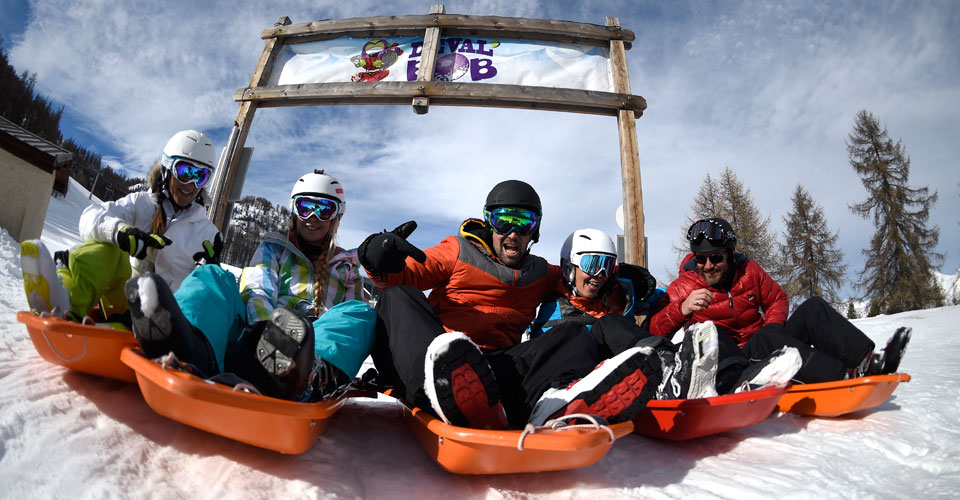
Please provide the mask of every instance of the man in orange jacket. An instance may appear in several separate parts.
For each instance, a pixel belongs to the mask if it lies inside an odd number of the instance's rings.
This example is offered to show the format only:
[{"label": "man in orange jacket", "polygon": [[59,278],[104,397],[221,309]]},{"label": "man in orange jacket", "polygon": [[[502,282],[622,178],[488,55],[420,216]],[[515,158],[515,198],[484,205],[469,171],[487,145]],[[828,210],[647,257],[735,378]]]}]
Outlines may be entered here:
[{"label": "man in orange jacket", "polygon": [[[394,386],[395,394],[420,408],[430,408],[447,423],[478,428],[524,427],[536,405],[540,404],[536,425],[549,418],[571,413],[592,413],[614,422],[631,420],[653,395],[662,376],[659,358],[640,348],[628,349],[594,369],[598,361],[596,341],[579,331],[564,335],[546,335],[522,344],[520,339],[542,300],[560,293],[560,269],[528,251],[538,239],[542,209],[538,194],[529,184],[514,179],[498,183],[487,196],[483,220],[469,219],[462,224],[458,235],[445,238],[441,243],[422,252],[405,240],[417,225],[411,221],[390,232],[372,234],[358,248],[359,258],[370,277],[383,292],[377,304],[378,330],[373,356],[381,381]],[[550,388],[550,398],[541,396]],[[429,298],[421,291],[430,289]]]}]

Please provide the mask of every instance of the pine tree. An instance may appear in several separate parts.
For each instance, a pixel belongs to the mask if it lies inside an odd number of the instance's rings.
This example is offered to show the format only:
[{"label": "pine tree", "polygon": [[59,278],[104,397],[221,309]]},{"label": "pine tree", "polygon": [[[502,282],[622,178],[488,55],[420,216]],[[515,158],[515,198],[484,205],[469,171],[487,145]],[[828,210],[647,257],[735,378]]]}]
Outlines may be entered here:
[{"label": "pine tree", "polygon": [[673,247],[682,256],[689,252],[689,244],[686,239],[686,231],[693,222],[710,217],[721,217],[728,221],[733,227],[737,235],[737,251],[754,260],[777,280],[780,266],[774,251],[776,242],[769,232],[769,217],[763,219],[754,203],[749,189],[745,188],[732,169],[727,165],[718,180],[713,180],[708,173],[691,206],[692,216],[688,218],[682,230],[681,245]]},{"label": "pine tree", "polygon": [[944,298],[931,270],[944,256],[935,252],[939,237],[939,227],[927,228],[930,210],[937,199],[937,193],[928,194],[928,188],[912,188],[908,186],[910,162],[900,141],[893,142],[874,116],[865,109],[857,114],[853,131],[849,136],[847,144],[850,164],[861,178],[868,195],[867,200],[850,207],[853,212],[865,218],[872,216],[876,229],[869,247],[861,252],[867,258],[857,286],[870,302],[870,312],[887,314],[942,305]]},{"label": "pine tree", "polygon": [[851,300],[848,304],[847,316],[846,314],[847,319],[857,319],[858,315],[855,308],[854,304]]},{"label": "pine tree", "polygon": [[845,268],[842,251],[835,248],[838,234],[830,232],[821,206],[817,205],[806,190],[798,183],[792,198],[792,210],[783,218],[784,226],[784,244],[778,244],[783,260],[781,284],[795,306],[812,296],[821,296],[836,307],[842,305],[837,293],[841,286]]}]

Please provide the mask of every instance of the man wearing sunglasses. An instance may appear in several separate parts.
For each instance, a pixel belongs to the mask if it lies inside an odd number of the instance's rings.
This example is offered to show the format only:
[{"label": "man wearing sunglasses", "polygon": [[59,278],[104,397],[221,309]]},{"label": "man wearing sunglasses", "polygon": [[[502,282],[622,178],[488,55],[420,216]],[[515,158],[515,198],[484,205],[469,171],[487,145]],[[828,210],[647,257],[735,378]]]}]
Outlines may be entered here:
[{"label": "man wearing sunglasses", "polygon": [[727,392],[749,360],[765,359],[784,346],[796,347],[801,354],[802,365],[794,377],[795,381],[806,383],[821,382],[896,371],[910,335],[909,329],[899,328],[882,353],[874,353],[875,343],[820,297],[813,297],[801,304],[788,319],[789,304],[786,293],[756,262],[735,251],[737,238],[732,226],[722,218],[712,217],[692,223],[687,234],[691,252],[683,260],[678,277],[667,288],[670,303],[651,317],[650,332],[667,337],[683,326],[712,320],[720,333],[720,363],[717,376],[718,392]]},{"label": "man wearing sunglasses", "polygon": [[[415,406],[433,410],[445,423],[476,428],[523,428],[547,388],[564,387],[583,376],[561,405],[549,411],[549,418],[571,409],[597,414],[612,422],[630,420],[653,394],[646,380],[660,380],[659,360],[633,354],[603,364],[603,370],[593,370],[598,362],[594,340],[576,331],[566,335],[547,335],[521,344],[521,337],[542,301],[562,292],[559,268],[530,253],[530,246],[538,240],[542,213],[540,197],[529,184],[514,179],[498,183],[488,194],[483,211],[484,219],[469,219],[462,223],[458,235],[445,238],[441,243],[422,252],[405,240],[416,226],[411,221],[392,231],[370,235],[358,249],[360,262],[383,293],[376,306],[380,320],[373,355],[381,384],[393,386],[394,394]],[[610,396],[618,403],[602,409],[590,406],[599,398]]]}]

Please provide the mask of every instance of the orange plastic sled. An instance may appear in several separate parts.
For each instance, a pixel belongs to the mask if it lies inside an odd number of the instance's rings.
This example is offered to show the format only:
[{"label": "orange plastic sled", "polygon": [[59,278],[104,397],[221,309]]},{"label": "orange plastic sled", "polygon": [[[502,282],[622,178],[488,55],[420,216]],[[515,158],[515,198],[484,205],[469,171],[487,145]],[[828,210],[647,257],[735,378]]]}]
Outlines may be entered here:
[{"label": "orange plastic sled", "polygon": [[130,382],[136,381],[133,371],[121,362],[120,357],[121,352],[125,347],[137,348],[139,344],[132,332],[97,326],[81,324],[53,317],[42,318],[28,311],[17,312],[17,320],[26,325],[30,337],[39,355],[49,362],[78,371]]},{"label": "orange plastic sled", "polygon": [[773,411],[787,387],[784,385],[733,394],[727,394],[709,398],[650,401],[633,421],[636,433],[650,437],[673,440],[686,440],[736,429],[755,424],[767,418]]},{"label": "orange plastic sled", "polygon": [[862,377],[847,380],[808,384],[794,385],[781,396],[777,406],[778,411],[814,416],[829,417],[842,415],[875,407],[885,402],[901,382],[907,382],[912,379],[908,373]]},{"label": "orange plastic sled", "polygon": [[[398,400],[408,427],[414,435],[424,450],[436,463],[449,472],[460,474],[508,474],[573,469],[589,466],[600,460],[609,450],[615,440],[633,431],[632,421],[603,427],[559,429],[547,429],[525,434],[519,430],[488,430],[460,427],[446,424],[419,408],[412,408]],[[522,449],[517,448],[523,436]]]},{"label": "orange plastic sled", "polygon": [[121,354],[121,360],[134,371],[142,394],[150,407],[159,414],[190,426],[251,445],[287,454],[299,454],[309,449],[329,424],[329,418],[346,403],[348,395],[314,403],[293,402],[235,390],[230,387],[204,380],[183,371],[165,368],[127,347]]}]

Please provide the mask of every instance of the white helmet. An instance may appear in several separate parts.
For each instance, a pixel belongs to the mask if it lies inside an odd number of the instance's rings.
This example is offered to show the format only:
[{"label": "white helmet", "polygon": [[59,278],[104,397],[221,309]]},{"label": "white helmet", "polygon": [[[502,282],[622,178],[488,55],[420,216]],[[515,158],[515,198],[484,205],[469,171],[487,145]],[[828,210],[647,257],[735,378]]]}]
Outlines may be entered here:
[{"label": "white helmet", "polygon": [[599,229],[586,228],[576,230],[567,237],[561,247],[560,260],[564,279],[568,285],[573,286],[576,268],[581,264],[581,254],[605,254],[617,257],[617,249],[611,237]]},{"label": "white helmet", "polygon": [[209,138],[201,132],[194,130],[185,130],[177,133],[168,141],[163,150],[162,165],[168,169],[172,168],[174,158],[188,159],[214,170],[216,166],[216,157],[214,147]]},{"label": "white helmet", "polygon": [[291,192],[290,201],[290,210],[294,211],[294,205],[293,200],[296,196],[301,195],[313,196],[332,199],[340,203],[340,208],[339,215],[342,216],[345,211],[346,202],[343,188],[340,182],[332,176],[324,173],[323,169],[317,169],[310,173],[306,174],[298,179]]}]

